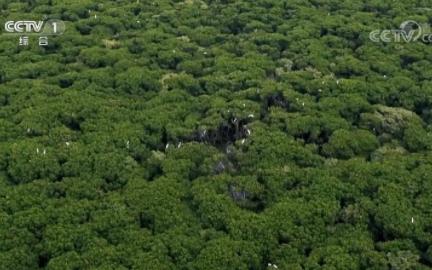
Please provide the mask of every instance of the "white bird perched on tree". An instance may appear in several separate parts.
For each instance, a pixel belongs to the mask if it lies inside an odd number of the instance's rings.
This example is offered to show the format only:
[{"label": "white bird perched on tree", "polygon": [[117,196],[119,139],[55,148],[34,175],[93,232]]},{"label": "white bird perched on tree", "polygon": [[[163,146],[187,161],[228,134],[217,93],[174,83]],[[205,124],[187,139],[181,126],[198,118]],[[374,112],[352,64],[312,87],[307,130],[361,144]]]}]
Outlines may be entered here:
[{"label": "white bird perched on tree", "polygon": [[250,118],[254,118],[254,114],[249,114],[248,117]]},{"label": "white bird perched on tree", "polygon": [[35,149],[38,151],[36,151],[38,155],[39,153],[39,148]]},{"label": "white bird perched on tree", "polygon": [[43,150],[43,155],[46,155],[46,149]]},{"label": "white bird perched on tree", "polygon": [[165,149],[168,149],[169,147],[169,143],[167,143],[165,147]]},{"label": "white bird perched on tree", "polygon": [[70,144],[70,142],[65,142],[66,146],[69,146]]},{"label": "white bird perched on tree", "polygon": [[268,267],[271,267],[275,269],[278,269],[278,266],[276,264],[268,263]]}]

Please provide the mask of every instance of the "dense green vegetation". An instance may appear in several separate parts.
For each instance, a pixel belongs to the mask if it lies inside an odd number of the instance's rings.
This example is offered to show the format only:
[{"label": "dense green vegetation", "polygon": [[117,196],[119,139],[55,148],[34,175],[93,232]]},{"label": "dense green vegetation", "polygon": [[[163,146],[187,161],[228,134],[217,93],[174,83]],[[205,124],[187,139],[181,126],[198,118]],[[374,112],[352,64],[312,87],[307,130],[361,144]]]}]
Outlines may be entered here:
[{"label": "dense green vegetation", "polygon": [[0,36],[0,270],[40,269],[259,270],[276,268],[289,270],[432,269],[432,48],[423,42],[399,43],[374,43],[369,40],[369,32],[375,29],[396,29],[404,20],[432,23],[427,0],[352,0],[348,1],[328,0],[210,0],[106,1],[38,0],[16,1],[0,0],[0,18],[17,19],[61,19],[67,23],[65,35],[50,38],[50,46],[40,48],[33,38],[29,47],[18,46],[17,36]]}]

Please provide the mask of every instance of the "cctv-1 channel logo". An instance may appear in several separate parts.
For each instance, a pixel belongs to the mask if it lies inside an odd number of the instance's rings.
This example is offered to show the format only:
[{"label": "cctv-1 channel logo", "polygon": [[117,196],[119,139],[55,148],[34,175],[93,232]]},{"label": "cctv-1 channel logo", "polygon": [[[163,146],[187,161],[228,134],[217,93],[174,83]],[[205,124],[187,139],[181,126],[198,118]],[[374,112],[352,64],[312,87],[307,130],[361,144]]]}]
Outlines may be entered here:
[{"label": "cctv-1 channel logo", "polygon": [[5,34],[12,34],[23,35],[21,34],[30,35],[60,35],[64,33],[65,29],[65,23],[60,20],[38,21],[23,20],[13,21],[6,21],[4,25]]}]

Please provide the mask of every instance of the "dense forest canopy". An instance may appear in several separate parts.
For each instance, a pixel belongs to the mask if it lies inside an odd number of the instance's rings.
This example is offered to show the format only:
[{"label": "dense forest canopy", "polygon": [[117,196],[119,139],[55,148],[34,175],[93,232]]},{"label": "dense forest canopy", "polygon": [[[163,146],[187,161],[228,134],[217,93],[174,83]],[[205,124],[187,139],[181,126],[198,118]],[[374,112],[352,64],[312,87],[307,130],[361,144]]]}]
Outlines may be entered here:
[{"label": "dense forest canopy", "polygon": [[115,1],[65,0],[0,0],[0,15],[3,20],[63,20],[67,26],[64,35],[49,37],[49,46],[38,46],[35,36],[30,36],[30,46],[18,46],[18,36],[0,35],[0,270],[46,269],[251,270],[280,269],[289,270],[432,269],[432,49],[428,42],[372,42],[368,33],[377,29],[397,29],[402,22],[412,20],[424,25],[432,24],[429,0],[394,0],[253,0],[127,0]]}]

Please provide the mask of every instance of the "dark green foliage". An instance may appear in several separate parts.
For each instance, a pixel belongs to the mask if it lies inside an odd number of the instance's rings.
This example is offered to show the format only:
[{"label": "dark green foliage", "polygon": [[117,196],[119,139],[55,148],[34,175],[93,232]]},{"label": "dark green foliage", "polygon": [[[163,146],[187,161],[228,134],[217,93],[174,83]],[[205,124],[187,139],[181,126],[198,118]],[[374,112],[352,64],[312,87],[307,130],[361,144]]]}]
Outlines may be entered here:
[{"label": "dark green foliage", "polygon": [[130,94],[139,94],[143,92],[152,91],[158,91],[161,86],[158,79],[157,73],[151,71],[147,69],[141,68],[131,68],[126,71],[118,74],[117,74],[115,78],[115,86],[119,91]]},{"label": "dark green foliage", "polygon": [[323,151],[327,156],[345,159],[359,155],[365,156],[369,154],[378,147],[379,143],[375,136],[371,133],[364,130],[360,130],[352,132],[345,130],[336,130],[332,135],[329,140],[328,144],[323,147]]},{"label": "dark green foliage", "polygon": [[61,19],[67,23],[64,35],[49,37],[49,46],[38,47],[36,35],[30,37],[30,46],[18,46],[18,36],[2,35],[0,43],[0,270],[47,269],[51,270],[104,269],[183,270],[421,270],[432,269],[432,47],[426,42],[371,42],[369,32],[376,29],[395,29],[406,19],[430,24],[429,2],[424,0],[391,1],[285,0],[159,0],[89,1],[56,0],[0,1],[0,15],[5,20]]}]

